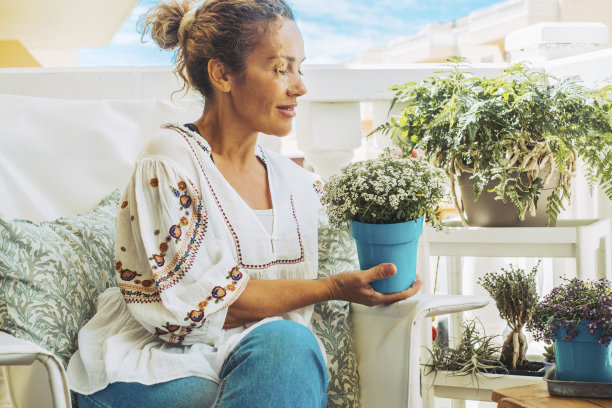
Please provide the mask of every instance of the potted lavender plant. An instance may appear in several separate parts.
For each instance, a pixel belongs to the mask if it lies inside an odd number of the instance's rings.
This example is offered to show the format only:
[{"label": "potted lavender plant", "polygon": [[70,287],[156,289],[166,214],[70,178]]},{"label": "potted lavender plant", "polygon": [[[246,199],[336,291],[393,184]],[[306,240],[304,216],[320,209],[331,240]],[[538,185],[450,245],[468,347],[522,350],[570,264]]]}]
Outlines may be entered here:
[{"label": "potted lavender plant", "polygon": [[442,228],[439,213],[440,206],[447,197],[448,183],[443,171],[431,165],[422,158],[406,158],[398,157],[387,150],[374,159],[356,162],[344,167],[339,173],[332,176],[326,185],[322,201],[326,208],[330,224],[340,227],[349,222],[352,234],[356,241],[360,266],[363,270],[384,262],[394,263],[398,272],[392,277],[373,282],[372,286],[378,291],[384,293],[398,292],[409,288],[415,280],[416,270],[416,250],[423,226],[423,222],[429,223],[438,229]]},{"label": "potted lavender plant", "polygon": [[557,378],[562,381],[601,382],[612,383],[612,349],[610,345],[612,334],[612,282],[604,278],[597,281],[584,281],[574,278],[556,287],[535,306],[526,327],[533,335],[535,340],[542,340],[548,344],[553,343],[556,367]]}]

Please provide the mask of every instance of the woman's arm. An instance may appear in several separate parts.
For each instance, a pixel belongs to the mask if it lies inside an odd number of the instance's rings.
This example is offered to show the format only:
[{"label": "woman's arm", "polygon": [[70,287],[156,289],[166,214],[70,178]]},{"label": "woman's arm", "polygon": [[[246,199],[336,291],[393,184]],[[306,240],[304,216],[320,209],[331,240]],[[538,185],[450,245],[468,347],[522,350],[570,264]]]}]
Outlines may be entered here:
[{"label": "woman's arm", "polygon": [[313,280],[251,280],[237,300],[232,303],[229,307],[224,326],[226,329],[236,327],[268,317],[275,316],[326,300],[342,300],[371,306],[381,304],[391,303],[411,297],[419,291],[423,284],[419,276],[412,286],[405,291],[388,294],[378,293],[371,287],[370,282],[391,276],[396,273],[395,265],[386,263],[364,271],[347,272]]}]

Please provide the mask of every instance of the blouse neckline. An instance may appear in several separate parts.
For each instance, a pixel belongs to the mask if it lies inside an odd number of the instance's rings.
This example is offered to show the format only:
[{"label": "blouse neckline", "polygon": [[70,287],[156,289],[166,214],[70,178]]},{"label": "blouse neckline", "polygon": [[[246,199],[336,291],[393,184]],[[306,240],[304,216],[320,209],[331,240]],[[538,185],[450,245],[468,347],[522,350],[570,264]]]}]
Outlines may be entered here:
[{"label": "blouse neckline", "polygon": [[[206,151],[213,162],[214,163],[212,156],[212,150],[209,144],[205,138],[201,134],[199,130],[195,124],[191,123],[185,123],[182,127],[188,131],[191,137],[192,136],[205,152]],[[266,168],[267,166],[267,162],[265,154],[261,145],[257,143],[255,147],[255,154],[259,159]],[[197,137],[193,137],[195,133]]]}]

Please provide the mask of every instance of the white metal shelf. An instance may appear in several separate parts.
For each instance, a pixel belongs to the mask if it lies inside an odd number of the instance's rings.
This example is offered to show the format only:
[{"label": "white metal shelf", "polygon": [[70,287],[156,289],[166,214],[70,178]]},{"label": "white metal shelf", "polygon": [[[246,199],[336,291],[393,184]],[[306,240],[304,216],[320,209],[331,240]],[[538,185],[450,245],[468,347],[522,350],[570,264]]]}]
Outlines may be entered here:
[{"label": "white metal shelf", "polygon": [[[598,278],[611,274],[610,243],[610,219],[590,219],[588,220],[559,220],[555,227],[465,227],[456,222],[449,223],[449,233],[439,232],[427,227],[423,241],[425,255],[434,256],[462,257],[466,256],[481,257],[531,257],[576,258],[576,276],[583,278]],[[449,276],[449,281],[462,271],[457,270]],[[428,273],[428,261],[423,263],[423,267],[427,268],[423,273]],[[458,262],[450,262],[451,269]]]},{"label": "white metal shelf", "polygon": [[427,377],[434,377],[433,381],[435,397],[468,400],[491,401],[492,391],[500,388],[520,386],[541,383],[544,377],[514,375],[484,374],[468,375],[458,376],[448,372],[429,373]]},{"label": "white metal shelf", "polygon": [[[559,220],[555,227],[465,227],[459,222],[448,222],[449,229],[448,233],[435,231],[431,228],[426,228],[421,239],[419,273],[427,280],[430,275],[430,256],[447,256],[447,276],[448,290],[450,294],[463,294],[463,257],[507,257],[576,258],[576,276],[583,279],[593,279],[606,276],[612,279],[612,263],[610,255],[611,232],[609,219],[587,219],[585,220]],[[542,379],[538,377],[508,376],[479,376],[477,383],[472,383],[470,378],[453,376],[439,373],[435,378],[431,375],[422,376],[422,387],[429,387],[433,385],[435,396],[462,400],[467,399],[490,400],[492,389],[538,382]],[[459,338],[462,319],[462,313],[456,313],[449,316],[449,333],[452,338]],[[453,407],[465,406],[457,401]],[[559,277],[554,275],[553,281],[558,281]]]}]

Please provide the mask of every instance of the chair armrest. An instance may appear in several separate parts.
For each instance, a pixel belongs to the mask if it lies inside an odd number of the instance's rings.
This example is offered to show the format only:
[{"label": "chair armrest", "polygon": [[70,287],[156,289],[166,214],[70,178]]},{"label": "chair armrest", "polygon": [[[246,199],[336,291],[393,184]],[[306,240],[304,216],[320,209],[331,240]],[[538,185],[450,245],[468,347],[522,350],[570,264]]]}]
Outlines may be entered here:
[{"label": "chair armrest", "polygon": [[358,304],[351,304],[351,311],[354,313],[403,318],[409,318],[414,321],[424,317],[430,317],[445,314],[477,309],[486,306],[489,302],[488,298],[482,296],[448,295],[418,294],[405,300],[388,305],[381,305],[370,307]]},{"label": "chair armrest", "polygon": [[421,407],[419,353],[421,346],[421,322],[423,318],[481,308],[490,303],[486,297],[480,296],[418,294],[406,300],[392,304],[369,307],[357,304],[351,304],[354,340],[358,357],[362,403],[365,408],[382,406],[389,407]]},{"label": "chair armrest", "polygon": [[[67,408],[71,407],[71,401],[69,389],[65,371],[63,365],[57,357],[47,350],[29,341],[17,338],[5,332],[0,332],[0,366],[26,366],[34,364],[37,361],[43,365],[47,373],[53,401],[53,407],[60,408]],[[14,389],[9,383],[9,389],[12,398]],[[11,379],[8,375],[6,379],[10,384]],[[9,373],[6,369],[4,373]]]},{"label": "chair armrest", "polygon": [[13,365],[29,365],[33,364],[38,353],[47,351],[29,341],[17,338],[10,334],[5,332],[0,332],[0,366]]}]

